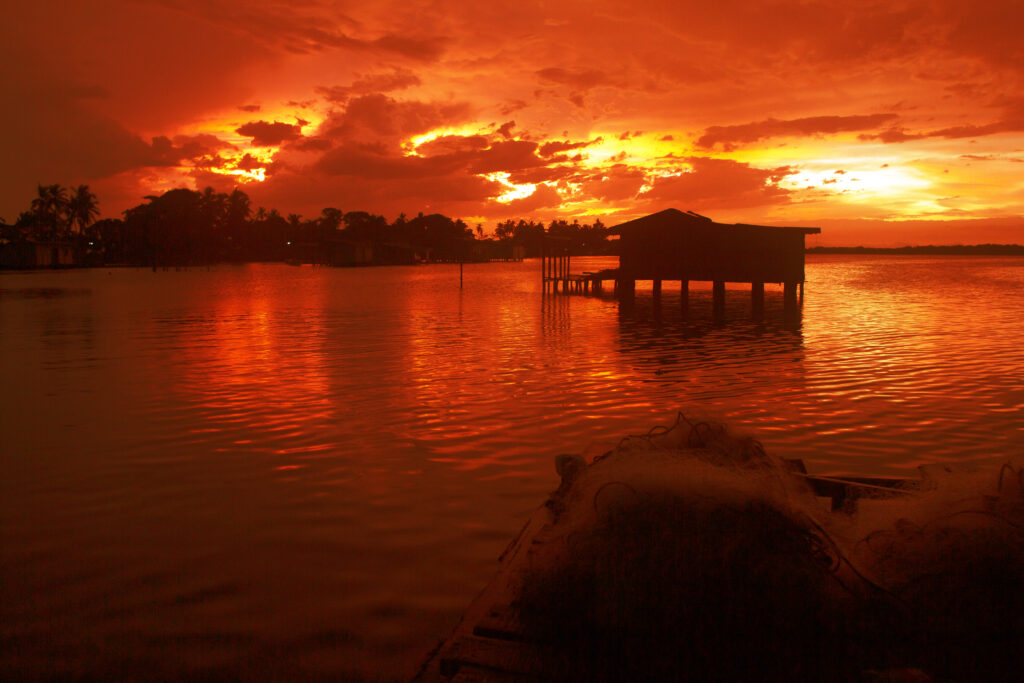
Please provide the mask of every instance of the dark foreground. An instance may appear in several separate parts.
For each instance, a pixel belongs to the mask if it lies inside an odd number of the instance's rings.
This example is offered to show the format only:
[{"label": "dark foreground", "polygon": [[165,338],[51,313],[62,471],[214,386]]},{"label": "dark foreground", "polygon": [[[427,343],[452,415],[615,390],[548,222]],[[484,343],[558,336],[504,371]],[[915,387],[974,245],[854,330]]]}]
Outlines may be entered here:
[{"label": "dark foreground", "polygon": [[924,479],[850,483],[808,476],[790,463],[769,457],[757,441],[730,436],[721,425],[680,419],[673,429],[626,441],[588,466],[580,457],[559,456],[562,484],[506,550],[497,576],[472,605],[454,634],[426,663],[417,680],[666,680],[849,681],[1008,680],[1024,666],[1024,603],[1018,589],[1024,579],[1024,490],[1020,462],[951,476],[952,467],[924,471]]}]

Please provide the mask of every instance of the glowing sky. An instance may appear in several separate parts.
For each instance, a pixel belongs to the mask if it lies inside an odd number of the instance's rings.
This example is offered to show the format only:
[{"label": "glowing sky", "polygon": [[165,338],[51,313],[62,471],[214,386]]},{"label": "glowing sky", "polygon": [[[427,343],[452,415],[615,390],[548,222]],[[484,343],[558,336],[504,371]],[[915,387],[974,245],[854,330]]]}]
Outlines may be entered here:
[{"label": "glowing sky", "polygon": [[1009,0],[708,2],[686,0],[622,3],[603,0],[499,3],[461,0],[419,1],[114,0],[106,2],[36,2],[7,7],[1,29],[0,216],[12,222],[28,206],[38,183],[90,184],[105,216],[114,216],[151,194],[178,187],[243,188],[257,205],[312,217],[327,206],[385,214],[437,212],[488,225],[505,218],[602,217],[607,224],[671,206],[703,213],[720,221],[823,226],[819,244],[1024,242],[1024,3]]}]

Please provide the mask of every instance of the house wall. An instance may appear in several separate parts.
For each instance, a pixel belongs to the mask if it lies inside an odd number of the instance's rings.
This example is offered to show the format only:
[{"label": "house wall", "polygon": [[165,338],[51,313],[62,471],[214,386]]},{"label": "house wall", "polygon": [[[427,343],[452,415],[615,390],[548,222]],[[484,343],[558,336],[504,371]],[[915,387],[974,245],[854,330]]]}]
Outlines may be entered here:
[{"label": "house wall", "polygon": [[623,233],[619,241],[620,269],[624,277],[639,280],[653,279],[738,282],[802,282],[804,278],[804,234],[799,231],[773,230],[755,226],[729,226],[709,223],[678,229],[652,229],[641,227]]}]

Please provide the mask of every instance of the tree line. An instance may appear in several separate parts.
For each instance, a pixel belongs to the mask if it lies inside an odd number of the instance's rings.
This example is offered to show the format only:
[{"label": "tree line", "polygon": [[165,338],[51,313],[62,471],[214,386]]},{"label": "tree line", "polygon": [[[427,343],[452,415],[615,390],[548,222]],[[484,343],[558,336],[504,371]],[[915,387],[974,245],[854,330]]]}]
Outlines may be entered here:
[{"label": "tree line", "polygon": [[284,216],[275,209],[252,208],[248,194],[236,188],[229,193],[180,189],[145,197],[145,202],[123,212],[123,218],[94,219],[99,215],[98,200],[86,184],[71,189],[56,185],[38,185],[38,195],[12,226],[0,223],[0,239],[4,242],[70,243],[81,252],[85,265],[121,264],[136,265],[196,265],[223,262],[269,261],[344,262],[355,249],[372,256],[355,259],[363,263],[462,260],[540,255],[546,238],[555,237],[575,254],[608,254],[607,228],[597,219],[592,225],[553,219],[548,225],[535,221],[508,219],[496,225],[493,238],[485,236],[482,223],[472,228],[463,221],[438,214],[399,215],[393,222],[366,211],[345,211],[326,206],[320,214],[309,219],[295,213]]}]

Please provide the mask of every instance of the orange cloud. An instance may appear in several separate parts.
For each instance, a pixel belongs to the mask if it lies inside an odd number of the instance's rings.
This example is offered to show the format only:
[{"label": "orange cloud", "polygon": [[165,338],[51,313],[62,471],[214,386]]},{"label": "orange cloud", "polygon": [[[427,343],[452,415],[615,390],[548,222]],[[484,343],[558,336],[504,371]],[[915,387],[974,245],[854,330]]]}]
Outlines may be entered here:
[{"label": "orange cloud", "polygon": [[709,126],[697,140],[698,145],[705,148],[711,148],[719,144],[728,149],[733,149],[739,144],[757,142],[768,138],[787,136],[806,136],[875,129],[898,118],[896,114],[874,114],[870,115],[824,116],[807,117],[789,120],[779,120],[771,118],[756,122],[738,125],[718,126]]}]

